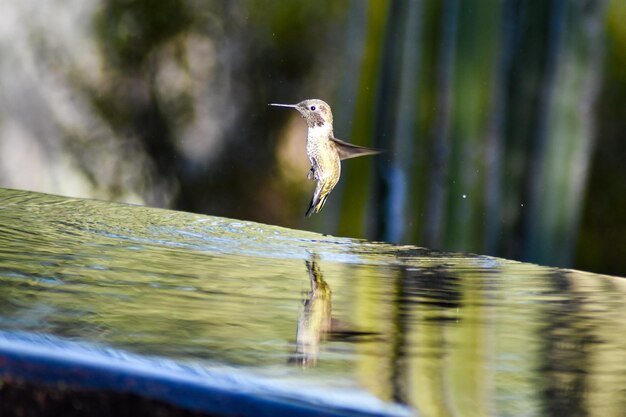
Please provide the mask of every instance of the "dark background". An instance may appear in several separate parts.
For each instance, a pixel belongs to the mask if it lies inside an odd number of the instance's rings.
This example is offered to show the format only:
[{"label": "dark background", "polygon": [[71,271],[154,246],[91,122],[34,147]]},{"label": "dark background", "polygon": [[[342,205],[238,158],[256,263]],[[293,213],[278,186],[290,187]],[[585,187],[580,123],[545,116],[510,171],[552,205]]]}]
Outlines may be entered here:
[{"label": "dark background", "polygon": [[[422,0],[369,1],[95,0],[39,1],[3,2],[0,15],[0,186],[150,205],[256,221],[328,233],[494,255],[547,264],[626,275],[626,187],[624,179],[626,143],[626,3],[620,1]],[[336,137],[355,143],[387,149],[385,155],[345,161],[341,180],[322,212],[308,220],[303,216],[312,192],[304,146],[305,126],[294,111],[266,106],[271,102],[294,103],[306,98],[324,98],[334,109]]]}]

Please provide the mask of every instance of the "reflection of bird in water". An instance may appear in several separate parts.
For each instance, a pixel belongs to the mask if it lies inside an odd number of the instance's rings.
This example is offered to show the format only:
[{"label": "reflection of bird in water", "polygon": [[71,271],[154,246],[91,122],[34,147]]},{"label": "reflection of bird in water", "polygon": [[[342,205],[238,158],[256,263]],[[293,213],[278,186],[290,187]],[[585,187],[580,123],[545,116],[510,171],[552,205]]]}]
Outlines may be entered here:
[{"label": "reflection of bird in water", "polygon": [[309,275],[311,286],[311,290],[298,317],[296,337],[296,352],[290,359],[290,363],[296,363],[303,367],[316,366],[321,340],[331,329],[331,289],[323,279],[318,264],[319,259],[317,255],[313,255],[310,261],[306,260],[306,265]]},{"label": "reflection of bird in water", "polygon": [[311,260],[305,261],[311,285],[311,289],[298,316],[296,336],[296,349],[294,353],[289,359],[289,363],[300,365],[304,368],[316,366],[322,341],[328,336],[335,340],[341,340],[345,342],[364,342],[380,335],[375,332],[358,330],[347,323],[339,321],[332,317],[331,290],[328,284],[324,280],[319,265],[319,257],[316,253],[311,255]]},{"label": "reflection of bird in water", "polygon": [[308,126],[306,150],[311,166],[308,178],[317,181],[313,196],[306,213],[307,217],[319,212],[324,205],[330,193],[339,180],[341,171],[341,160],[367,155],[378,154],[381,150],[363,147],[344,142],[334,137],[333,128],[333,116],[329,105],[322,100],[314,99],[309,99],[296,104],[269,104],[273,106],[289,107],[297,110],[306,121]]}]

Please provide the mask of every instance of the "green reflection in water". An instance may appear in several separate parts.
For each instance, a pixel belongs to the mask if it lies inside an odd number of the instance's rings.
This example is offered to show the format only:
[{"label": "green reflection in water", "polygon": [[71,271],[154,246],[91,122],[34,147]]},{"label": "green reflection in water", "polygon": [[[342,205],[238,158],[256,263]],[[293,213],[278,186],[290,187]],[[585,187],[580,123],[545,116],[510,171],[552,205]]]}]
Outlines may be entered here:
[{"label": "green reflection in water", "polygon": [[293,379],[294,383],[361,388],[387,401],[408,404],[427,416],[540,415],[574,415],[621,416],[626,408],[626,280],[478,256],[438,253],[416,248],[364,242],[215,217],[0,189],[0,328],[44,333],[203,364],[247,367],[272,378]]}]

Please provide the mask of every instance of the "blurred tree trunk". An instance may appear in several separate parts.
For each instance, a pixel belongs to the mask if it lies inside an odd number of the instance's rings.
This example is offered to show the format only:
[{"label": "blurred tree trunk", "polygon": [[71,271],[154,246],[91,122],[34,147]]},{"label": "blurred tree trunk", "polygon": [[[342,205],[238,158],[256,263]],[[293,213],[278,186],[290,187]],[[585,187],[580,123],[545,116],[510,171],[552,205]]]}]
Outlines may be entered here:
[{"label": "blurred tree trunk", "polygon": [[[355,103],[355,111],[350,141],[359,145],[371,146],[374,126],[373,121],[376,93],[376,86],[381,63],[379,59],[382,49],[388,6],[388,2],[372,0],[368,4],[368,14],[366,40],[366,47],[363,55],[359,80],[359,88]],[[370,174],[371,158],[358,158],[342,165],[343,176],[345,183],[338,233],[345,236],[364,237],[366,226],[366,208],[369,195],[367,185],[371,183]]]},{"label": "blurred tree trunk", "polygon": [[626,106],[623,101],[626,96],[626,32],[626,2],[616,0],[607,2],[606,19],[598,19],[594,24],[604,41],[598,41],[603,57],[596,62],[602,62],[602,68],[597,70],[601,78],[597,103],[593,109],[596,121],[595,128],[594,153],[585,194],[584,213],[582,217],[575,258],[573,265],[579,269],[626,276],[626,259],[618,248],[624,247],[626,224],[626,183],[624,179],[626,175],[626,142],[624,138],[626,115]]},{"label": "blurred tree trunk", "polygon": [[458,11],[459,7],[458,0],[445,0],[441,14],[441,35],[439,46],[437,68],[435,118],[432,136],[431,160],[424,231],[424,242],[427,246],[437,248],[441,247],[445,227],[443,223],[446,211],[445,201],[447,188],[446,175],[450,150],[450,130],[454,92],[453,87],[454,65],[456,52],[457,38]]},{"label": "blurred tree trunk", "polygon": [[[410,239],[415,232],[415,224],[412,220],[417,212],[415,201],[412,197],[419,194],[417,188],[419,184],[415,183],[413,173],[419,171],[420,167],[416,162],[417,156],[424,144],[424,139],[417,136],[417,115],[418,98],[420,94],[420,58],[422,51],[423,3],[419,0],[411,0],[405,7],[404,20],[404,39],[397,41],[402,44],[402,57],[399,78],[400,83],[397,87],[397,106],[394,114],[395,118],[392,125],[393,141],[389,153],[384,160],[389,161],[388,178],[389,190],[385,204],[387,208],[386,212],[389,218],[384,231],[377,234],[387,241],[394,242],[404,242]],[[384,143],[378,143],[377,146],[384,148]]]},{"label": "blurred tree trunk", "polygon": [[514,33],[517,27],[515,0],[503,0],[498,31],[498,38],[495,49],[494,72],[491,85],[489,112],[487,120],[485,147],[485,182],[484,249],[486,254],[497,254],[500,246],[503,216],[502,209],[502,197],[504,140],[507,105],[507,76],[510,70],[514,46]]},{"label": "blurred tree trunk", "polygon": [[444,181],[448,188],[443,229],[442,243],[445,248],[453,250],[471,250],[482,252],[484,229],[482,222],[483,218],[486,177],[487,125],[490,107],[489,100],[491,96],[489,80],[494,78],[493,74],[494,68],[493,62],[498,52],[497,36],[485,36],[489,33],[498,33],[498,22],[501,18],[499,1],[485,0],[477,3],[461,2],[459,6],[457,53],[454,69],[454,97],[452,108],[449,162]]},{"label": "blurred tree trunk", "polygon": [[417,77],[417,60],[419,44],[419,10],[422,2],[402,0],[395,0],[389,3],[389,12],[383,52],[383,62],[388,63],[382,66],[378,85],[379,89],[376,104],[374,139],[376,147],[390,150],[390,155],[382,155],[375,159],[376,173],[376,187],[374,196],[378,204],[374,205],[374,234],[378,239],[397,242],[401,239],[406,223],[407,183],[413,150],[414,137],[411,132],[415,117],[415,109]]},{"label": "blurred tree trunk", "polygon": [[551,27],[561,32],[553,35],[557,44],[554,51],[549,48],[548,53],[557,57],[554,63],[550,62],[547,70],[555,75],[549,79],[551,92],[545,96],[545,123],[537,133],[542,139],[541,150],[533,167],[529,192],[529,200],[532,204],[524,223],[524,249],[520,258],[534,262],[568,266],[571,262],[578,229],[589,164],[593,149],[593,107],[597,96],[602,55],[603,33],[601,24],[604,19],[605,3],[579,0],[565,3],[554,1],[553,17],[556,21]]}]

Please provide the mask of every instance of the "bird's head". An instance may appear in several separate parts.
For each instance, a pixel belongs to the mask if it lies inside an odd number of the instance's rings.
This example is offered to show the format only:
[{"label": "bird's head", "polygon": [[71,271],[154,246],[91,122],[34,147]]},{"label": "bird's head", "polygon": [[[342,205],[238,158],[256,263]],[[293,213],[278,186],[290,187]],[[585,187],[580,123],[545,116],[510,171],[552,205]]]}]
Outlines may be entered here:
[{"label": "bird's head", "polygon": [[327,123],[332,126],[333,120],[332,113],[329,105],[324,101],[317,99],[308,99],[295,104],[280,104],[274,103],[269,105],[275,106],[288,107],[296,109],[306,121],[309,128],[320,127]]}]

